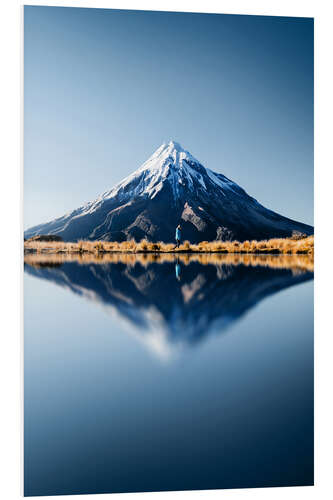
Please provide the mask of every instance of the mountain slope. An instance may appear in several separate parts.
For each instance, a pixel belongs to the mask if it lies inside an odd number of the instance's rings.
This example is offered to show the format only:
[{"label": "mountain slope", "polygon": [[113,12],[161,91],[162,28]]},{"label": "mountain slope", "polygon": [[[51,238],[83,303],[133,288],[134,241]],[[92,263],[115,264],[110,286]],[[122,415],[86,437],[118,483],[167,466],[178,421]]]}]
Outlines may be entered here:
[{"label": "mountain slope", "polygon": [[40,234],[55,234],[62,237],[66,242],[81,239],[119,241],[133,238],[137,240],[144,238],[153,241],[173,241],[176,224],[181,223],[183,230],[183,238],[195,243],[203,240],[258,239],[290,236],[294,231],[310,234],[314,233],[312,227],[289,219],[263,207],[239,186],[221,174],[215,173],[204,166],[177,143],[172,141],[167,144],[163,144],[142,166],[112,189],[104,193],[95,200],[55,220],[31,228],[25,232],[25,239]]}]

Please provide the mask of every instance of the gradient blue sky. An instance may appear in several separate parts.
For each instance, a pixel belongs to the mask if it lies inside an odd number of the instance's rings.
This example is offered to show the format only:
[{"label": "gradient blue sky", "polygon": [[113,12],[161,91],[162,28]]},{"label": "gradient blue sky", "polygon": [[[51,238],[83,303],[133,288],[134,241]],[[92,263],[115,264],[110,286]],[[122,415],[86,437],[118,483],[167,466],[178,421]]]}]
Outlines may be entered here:
[{"label": "gradient blue sky", "polygon": [[139,167],[162,143],[172,139],[178,142],[206,166],[234,180],[265,206],[287,216],[313,225],[313,19],[277,17],[222,15],[25,6],[24,12],[24,228],[61,215],[95,198]]}]

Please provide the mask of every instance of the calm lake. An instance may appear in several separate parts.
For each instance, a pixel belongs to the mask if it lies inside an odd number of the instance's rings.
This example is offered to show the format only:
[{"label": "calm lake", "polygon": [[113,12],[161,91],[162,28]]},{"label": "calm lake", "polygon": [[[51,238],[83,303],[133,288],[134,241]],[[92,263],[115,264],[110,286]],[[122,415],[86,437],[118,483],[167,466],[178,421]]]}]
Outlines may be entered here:
[{"label": "calm lake", "polygon": [[297,261],[276,259],[217,258],[173,257],[159,259],[130,256],[106,261],[25,261],[24,420],[24,490],[26,496],[42,495],[285,486],[313,484],[313,270],[300,256]]}]

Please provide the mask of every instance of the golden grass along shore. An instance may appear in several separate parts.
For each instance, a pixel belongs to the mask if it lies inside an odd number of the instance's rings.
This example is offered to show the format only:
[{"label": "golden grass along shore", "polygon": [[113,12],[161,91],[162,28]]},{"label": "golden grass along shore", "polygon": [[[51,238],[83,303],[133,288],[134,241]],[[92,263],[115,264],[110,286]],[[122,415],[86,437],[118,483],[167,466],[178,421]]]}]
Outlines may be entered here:
[{"label": "golden grass along shore", "polygon": [[59,253],[72,254],[88,254],[123,253],[131,253],[135,254],[146,253],[170,253],[174,254],[191,253],[221,253],[244,254],[314,254],[314,237],[310,236],[302,239],[282,238],[277,238],[259,241],[254,240],[241,242],[237,241],[204,241],[194,245],[185,240],[177,249],[173,243],[165,243],[161,242],[153,243],[146,240],[142,240],[138,243],[133,240],[121,242],[94,241],[62,242],[33,241],[29,240],[24,242],[24,247],[25,253],[42,253],[55,254]]}]

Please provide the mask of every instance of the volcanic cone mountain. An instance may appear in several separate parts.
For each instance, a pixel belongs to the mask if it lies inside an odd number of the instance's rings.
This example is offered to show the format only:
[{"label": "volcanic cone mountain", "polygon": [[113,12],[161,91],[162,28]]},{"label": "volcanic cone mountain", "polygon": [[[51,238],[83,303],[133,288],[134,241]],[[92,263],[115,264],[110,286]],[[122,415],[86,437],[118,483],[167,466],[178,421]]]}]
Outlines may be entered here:
[{"label": "volcanic cone mountain", "polygon": [[248,194],[238,185],[223,175],[206,168],[178,143],[172,141],[159,147],[156,151],[141,167],[110,190],[104,193],[96,199],[61,217],[29,229],[25,233],[25,238],[43,234],[58,235],[66,241],[74,241],[78,239],[120,241],[134,239],[138,241],[144,238],[150,241],[174,241],[175,227],[181,222],[183,238],[195,243],[205,240],[260,239],[291,236],[294,231],[313,235],[313,227],[284,217],[264,207]]}]

